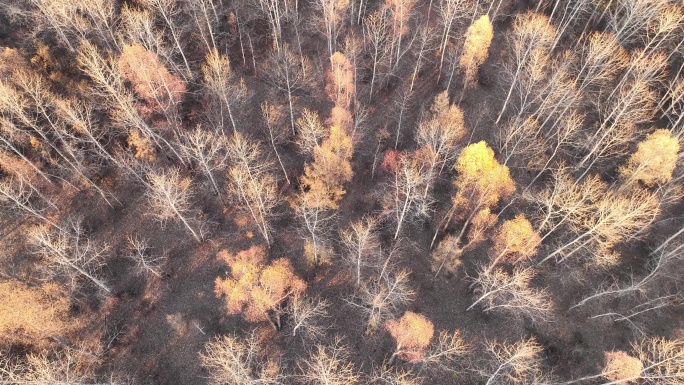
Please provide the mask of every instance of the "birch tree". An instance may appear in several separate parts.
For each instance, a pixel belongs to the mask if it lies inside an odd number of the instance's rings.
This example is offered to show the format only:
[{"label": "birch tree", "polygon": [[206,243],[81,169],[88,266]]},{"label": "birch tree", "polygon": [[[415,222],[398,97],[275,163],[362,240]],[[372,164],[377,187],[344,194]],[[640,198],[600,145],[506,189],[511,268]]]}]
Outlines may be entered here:
[{"label": "birch tree", "polygon": [[106,292],[111,294],[111,289],[104,279],[100,276],[101,270],[105,263],[104,259],[108,250],[108,245],[98,245],[86,236],[79,222],[72,222],[69,232],[57,229],[52,229],[44,225],[31,228],[29,235],[36,247],[37,253],[45,259],[46,265],[45,273],[49,276],[63,276],[76,290],[79,280],[83,279],[90,282]]},{"label": "birch tree", "polygon": [[201,173],[205,175],[209,180],[216,195],[218,196],[222,195],[222,190],[220,189],[214,173],[224,170],[227,164],[228,153],[224,149],[226,145],[225,137],[216,135],[197,126],[194,130],[184,133],[180,147],[181,154],[185,157],[188,163],[197,165]]},{"label": "birch tree", "polygon": [[335,51],[337,42],[345,15],[348,9],[350,0],[316,0],[312,2],[318,13],[319,21],[326,37],[329,56],[330,58]]},{"label": "birch tree", "polygon": [[147,174],[148,181],[150,186],[147,191],[147,195],[151,210],[150,214],[163,225],[170,220],[180,220],[196,241],[201,243],[202,239],[201,231],[191,224],[194,220],[191,209],[192,193],[190,189],[190,179],[182,177],[177,169],[173,169],[166,171],[152,171]]},{"label": "birch tree", "polygon": [[531,60],[537,59],[547,53],[556,36],[557,32],[546,16],[532,12],[517,15],[513,23],[510,45],[515,58],[514,63],[515,68],[512,71],[511,84],[501,110],[496,120],[497,125],[499,123],[506,109],[515,88],[518,84],[524,68],[529,65]]},{"label": "birch tree", "polygon": [[475,301],[465,310],[470,310],[480,303],[485,312],[493,312],[520,318],[528,318],[535,322],[548,322],[552,317],[553,303],[549,293],[546,289],[539,289],[531,287],[531,282],[537,273],[531,269],[514,268],[510,274],[499,268],[491,270],[481,269],[473,280],[475,287]]},{"label": "birch tree", "polygon": [[538,382],[539,378],[542,377],[541,370],[540,357],[544,349],[534,338],[513,342],[485,341],[486,355],[486,360],[482,367],[474,370],[482,377],[487,380],[486,384],[514,384],[518,383],[539,384],[544,384],[547,382]]},{"label": "birch tree", "polygon": [[347,251],[343,257],[350,266],[355,275],[357,288],[361,286],[362,280],[366,273],[367,268],[377,266],[379,260],[380,246],[379,236],[377,234],[378,220],[372,217],[365,217],[362,219],[352,223],[348,229],[342,232],[342,241]]},{"label": "birch tree", "polygon": [[204,349],[199,355],[201,365],[210,372],[210,383],[216,385],[231,383],[247,385],[255,385],[270,384],[275,385],[284,384],[285,379],[277,359],[263,355],[263,342],[259,337],[255,329],[245,339],[232,334],[216,337],[205,344]]},{"label": "birch tree", "polygon": [[211,97],[218,106],[218,127],[222,130],[224,126],[224,116],[227,114],[234,132],[239,130],[236,122],[236,110],[240,107],[247,97],[247,91],[243,82],[236,80],[232,69],[228,57],[224,55],[220,55],[218,51],[214,49],[207,54],[205,63],[202,67],[202,71],[204,76],[204,85],[210,92]]},{"label": "birch tree", "polygon": [[464,84],[460,99],[462,99],[469,83],[473,83],[476,80],[478,68],[487,60],[489,48],[493,37],[493,28],[488,15],[484,15],[479,18],[470,26],[466,32],[463,50],[460,60],[460,66],[464,73]]},{"label": "birch tree", "polygon": [[290,120],[293,136],[296,135],[295,126],[295,109],[294,105],[296,100],[311,87],[312,83],[311,75],[312,71],[310,61],[305,57],[299,58],[292,52],[287,44],[283,44],[282,48],[274,52],[265,64],[266,68],[264,72],[268,83],[279,92],[287,96]]},{"label": "birch tree", "polygon": [[254,221],[267,244],[271,244],[271,221],[273,210],[279,201],[276,179],[272,171],[272,164],[266,160],[258,143],[249,140],[237,131],[227,143],[227,149],[232,165],[229,169],[228,174],[230,182],[228,189],[229,193],[242,203]]}]

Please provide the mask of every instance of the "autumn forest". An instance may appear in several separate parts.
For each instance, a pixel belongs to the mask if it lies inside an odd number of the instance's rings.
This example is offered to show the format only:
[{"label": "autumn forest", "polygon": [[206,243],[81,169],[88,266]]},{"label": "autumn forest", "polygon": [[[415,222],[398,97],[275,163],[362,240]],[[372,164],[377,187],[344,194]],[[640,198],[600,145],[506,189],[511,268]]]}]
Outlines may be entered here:
[{"label": "autumn forest", "polygon": [[684,5],[680,0],[0,0],[0,384],[33,385],[448,385],[675,385],[684,384],[684,185]]}]

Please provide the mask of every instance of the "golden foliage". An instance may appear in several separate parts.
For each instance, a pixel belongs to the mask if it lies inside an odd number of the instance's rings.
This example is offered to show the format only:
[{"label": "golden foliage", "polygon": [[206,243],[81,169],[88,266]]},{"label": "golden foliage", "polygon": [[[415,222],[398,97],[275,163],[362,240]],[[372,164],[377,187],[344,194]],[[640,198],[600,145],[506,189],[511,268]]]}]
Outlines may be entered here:
[{"label": "golden foliage", "polygon": [[217,258],[227,263],[230,268],[230,275],[226,278],[217,277],[215,281],[215,293],[218,298],[223,298],[228,314],[236,314],[241,312],[247,321],[254,322],[268,320],[268,312],[277,309],[287,297],[303,293],[306,288],[306,283],[296,275],[290,261],[285,258],[276,259],[269,264],[265,263],[265,249],[260,246],[253,246],[234,255],[223,249],[217,254]]},{"label": "golden foliage", "polygon": [[518,214],[514,219],[506,221],[500,225],[494,237],[494,245],[492,251],[495,257],[502,258],[506,261],[512,263],[516,263],[520,261],[531,257],[536,254],[537,249],[541,242],[541,238],[527,218],[522,214]]},{"label": "golden foliage", "polygon": [[127,139],[127,144],[135,149],[135,157],[141,159],[149,161],[154,161],[156,158],[156,151],[154,147],[150,141],[142,136],[139,130],[135,129],[132,129]]},{"label": "golden foliage", "polygon": [[665,129],[659,129],[648,135],[645,140],[639,143],[637,151],[630,157],[626,165],[620,168],[620,173],[622,177],[628,180],[637,180],[649,187],[669,181],[672,177],[675,168],[680,147],[677,138],[673,137],[670,131]]},{"label": "golden foliage", "polygon": [[466,83],[472,83],[476,78],[478,67],[484,63],[488,56],[488,52],[493,36],[493,27],[488,15],[486,14],[477,19],[466,31],[463,53],[460,59],[460,66],[465,72]]},{"label": "golden foliage", "polygon": [[499,163],[495,158],[493,150],[483,141],[464,147],[454,167],[457,172],[458,176],[454,183],[458,193],[453,199],[454,203],[457,207],[470,207],[474,204],[481,207],[491,207],[497,204],[500,199],[508,198],[515,190],[515,184],[510,175],[508,167]]},{"label": "golden foliage", "polygon": [[75,324],[69,317],[70,302],[62,293],[62,289],[55,284],[45,284],[40,286],[32,287],[15,280],[0,281],[0,341],[4,344],[21,344],[32,343],[38,345],[45,343],[45,338],[60,336],[74,328]]},{"label": "golden foliage", "polygon": [[343,185],[351,180],[353,175],[351,160],[353,150],[351,137],[337,126],[331,126],[329,137],[318,146],[314,147],[314,162],[306,165],[304,174],[301,179],[301,183],[304,193],[303,198],[308,206],[313,207],[336,209],[339,205],[339,201],[345,193]]},{"label": "golden foliage", "polygon": [[337,106],[347,110],[354,98],[355,92],[354,75],[353,66],[343,53],[339,52],[335,52],[331,58],[331,70],[327,73],[326,91],[333,102]]},{"label": "golden foliage", "polygon": [[622,351],[616,351],[612,352],[605,352],[606,364],[602,372],[605,378],[610,381],[620,385],[625,385],[630,381],[619,381],[626,379],[635,379],[639,377],[643,369],[643,363],[637,358],[633,357]]},{"label": "golden foliage", "polygon": [[388,321],[385,326],[389,333],[395,340],[397,344],[397,352],[399,357],[407,361],[420,361],[424,356],[425,350],[430,343],[434,333],[434,327],[431,321],[424,316],[413,312],[408,311],[398,320]]}]

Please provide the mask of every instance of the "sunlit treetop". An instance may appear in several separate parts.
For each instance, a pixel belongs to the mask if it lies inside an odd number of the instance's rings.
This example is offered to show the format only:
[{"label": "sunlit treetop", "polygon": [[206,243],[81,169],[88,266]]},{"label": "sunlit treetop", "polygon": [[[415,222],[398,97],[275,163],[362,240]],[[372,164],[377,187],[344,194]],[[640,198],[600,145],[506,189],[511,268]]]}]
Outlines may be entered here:
[{"label": "sunlit treetop", "polygon": [[508,167],[499,163],[494,156],[494,151],[483,141],[469,145],[463,149],[454,167],[458,174],[454,184],[460,196],[465,197],[472,195],[477,195],[477,199],[482,206],[486,207],[490,207],[496,204],[500,199],[504,199],[510,196],[515,190],[515,184],[510,175]]},{"label": "sunlit treetop", "polygon": [[329,136],[318,146],[314,147],[314,162],[305,166],[305,171],[301,183],[304,190],[304,198],[309,206],[333,209],[339,207],[339,202],[345,193],[343,185],[351,180],[353,173],[350,160],[352,155],[353,147],[351,137],[345,133],[343,129],[336,126],[331,126]]},{"label": "sunlit treetop", "polygon": [[620,172],[623,177],[628,180],[639,180],[645,185],[649,187],[669,181],[672,177],[676,164],[680,147],[677,138],[673,137],[670,131],[665,129],[660,129],[646,136],[646,139],[639,144],[637,150],[629,159],[626,165],[620,168]]},{"label": "sunlit treetop", "polygon": [[535,255],[541,242],[541,238],[527,218],[522,214],[518,214],[515,218],[504,222],[499,227],[494,237],[494,245],[493,250],[496,255],[506,256],[506,260],[514,263],[520,260],[529,258]]},{"label": "sunlit treetop", "polygon": [[296,275],[290,261],[284,257],[273,261],[269,264],[265,263],[265,249],[260,246],[253,246],[234,255],[225,250],[218,252],[217,258],[227,263],[230,268],[230,275],[225,278],[217,277],[215,281],[215,292],[217,297],[224,299],[228,314],[236,314],[241,312],[246,320],[250,322],[256,322],[268,320],[268,312],[275,309],[289,296],[303,293],[306,288],[306,283]]},{"label": "sunlit treetop", "polygon": [[460,61],[460,65],[465,71],[465,76],[469,82],[473,81],[477,72],[477,68],[486,61],[493,36],[493,27],[488,15],[485,14],[477,19],[468,29],[465,35],[465,39],[463,51]]},{"label": "sunlit treetop", "polygon": [[434,334],[434,327],[431,321],[424,316],[413,312],[407,311],[400,319],[396,320],[388,321],[385,326],[392,337],[396,340],[397,346],[397,351],[405,351],[400,356],[404,359],[411,361],[418,360],[422,357]]}]

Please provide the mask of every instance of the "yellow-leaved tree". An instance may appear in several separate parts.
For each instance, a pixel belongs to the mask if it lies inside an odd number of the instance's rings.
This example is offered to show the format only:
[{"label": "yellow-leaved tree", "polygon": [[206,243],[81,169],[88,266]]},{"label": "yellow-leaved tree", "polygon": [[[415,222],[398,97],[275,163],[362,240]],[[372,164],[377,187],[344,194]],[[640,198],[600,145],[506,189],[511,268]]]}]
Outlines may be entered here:
[{"label": "yellow-leaved tree", "polygon": [[313,163],[307,164],[301,180],[302,191],[307,205],[314,206],[325,209],[338,209],[340,200],[345,193],[344,184],[350,181],[353,175],[351,164],[351,160],[353,149],[351,137],[340,128],[336,126],[331,126],[329,136],[319,145],[314,148],[313,153],[314,159]]},{"label": "yellow-leaved tree", "polygon": [[464,222],[461,230],[457,238],[459,243],[473,219],[481,210],[493,208],[501,200],[510,197],[515,190],[515,184],[510,175],[508,167],[499,163],[496,159],[493,150],[483,141],[464,147],[454,167],[458,174],[453,183],[457,193],[452,198],[452,207],[438,226],[432,241],[433,243],[442,228],[446,228],[453,217]]},{"label": "yellow-leaved tree", "polygon": [[472,25],[466,30],[463,52],[459,63],[461,68],[464,72],[464,82],[463,91],[461,95],[461,100],[468,85],[476,80],[479,66],[485,62],[488,56],[488,51],[493,38],[493,27],[488,15],[486,14],[474,21]]},{"label": "yellow-leaved tree", "polygon": [[637,150],[629,159],[626,165],[620,168],[620,173],[624,181],[624,186],[630,186],[639,181],[648,187],[652,187],[658,184],[666,183],[671,179],[675,168],[680,147],[678,140],[672,134],[669,130],[663,129],[659,129],[646,136],[645,140],[639,143]]},{"label": "yellow-leaved tree", "polygon": [[223,298],[228,315],[241,313],[247,322],[257,322],[268,320],[275,329],[279,330],[281,326],[280,316],[282,312],[281,305],[288,297],[301,294],[306,290],[306,282],[297,276],[289,260],[285,258],[278,258],[267,265],[265,248],[258,246],[254,246],[233,255],[226,250],[221,250],[216,256],[230,266],[230,272],[227,278],[216,277],[214,292],[218,298]]}]

